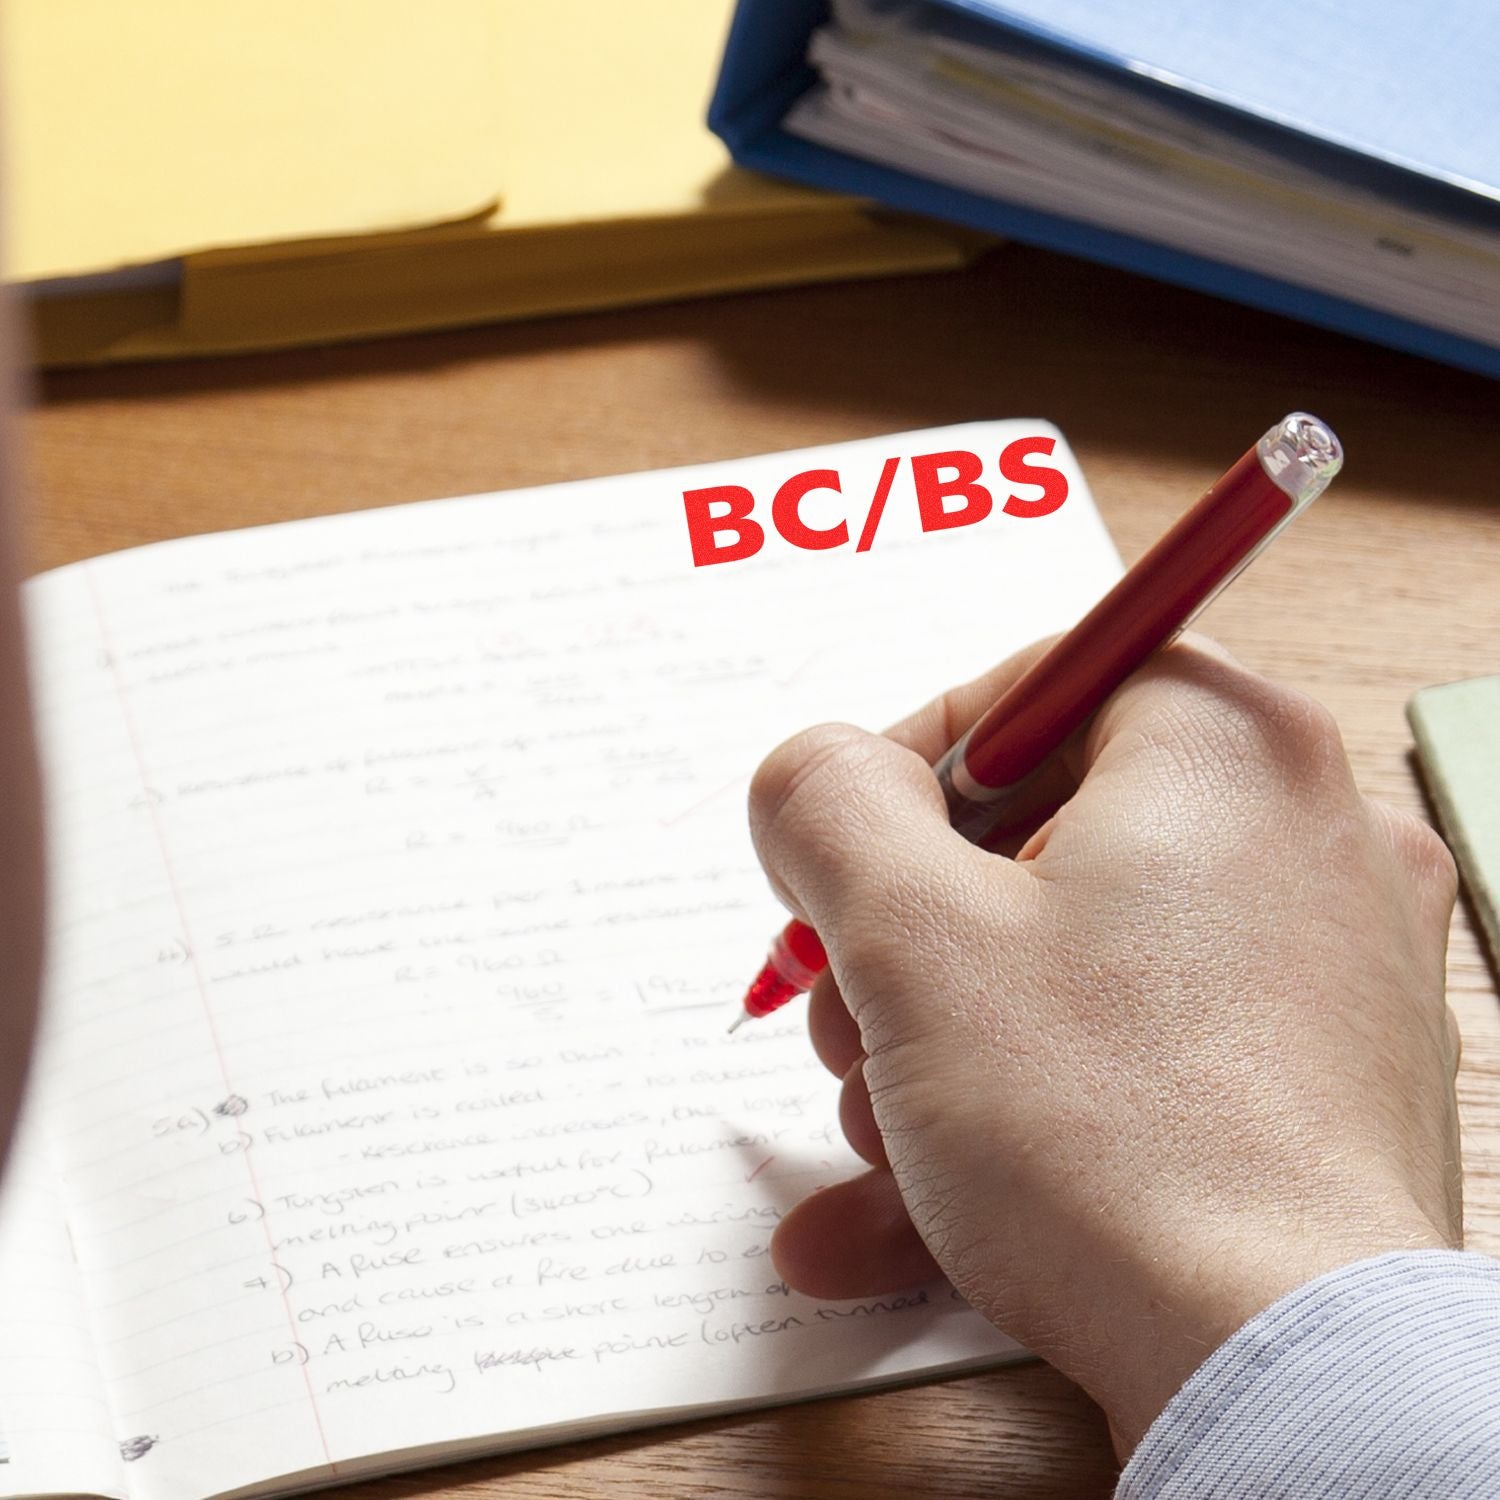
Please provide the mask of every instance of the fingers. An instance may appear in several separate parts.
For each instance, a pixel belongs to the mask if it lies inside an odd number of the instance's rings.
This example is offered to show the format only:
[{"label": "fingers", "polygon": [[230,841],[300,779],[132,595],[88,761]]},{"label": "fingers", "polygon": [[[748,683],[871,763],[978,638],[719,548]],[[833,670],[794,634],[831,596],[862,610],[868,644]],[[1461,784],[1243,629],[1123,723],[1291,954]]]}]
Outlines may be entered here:
[{"label": "fingers", "polygon": [[799,1292],[819,1298],[844,1299],[904,1290],[938,1278],[942,1273],[910,1221],[893,1177],[888,1171],[873,1169],[856,1178],[824,1189],[797,1204],[778,1225],[771,1242],[772,1259],[779,1275]]},{"label": "fingers", "polygon": [[842,1079],[839,1109],[840,1125],[849,1144],[868,1163],[879,1166],[889,1165],[884,1143],[876,1123],[863,1068],[865,1058],[857,1025],[846,1008],[830,973],[824,972],[810,996],[809,1027],[815,1051],[826,1067]]},{"label": "fingers", "polygon": [[826,1068],[840,1079],[863,1054],[858,1026],[846,1006],[831,970],[825,970],[814,986],[809,997],[808,1020],[810,1038],[816,1055]]},{"label": "fingers", "polygon": [[[932,906],[940,896],[975,889],[976,867],[947,829],[946,812],[928,768],[1049,646],[1042,641],[971,682],[945,693],[880,737],[837,724],[812,729],[780,746],[760,767],[750,789],[751,827],[762,862],[784,903],[819,929],[826,942],[836,937],[826,913],[863,904],[886,917],[919,886]],[[1289,756],[1312,744],[1320,761],[1344,761],[1336,730],[1320,707],[1245,670],[1213,643],[1187,636],[1146,664],[1104,707],[1084,741],[1070,743],[1067,759],[1079,772],[1141,744],[1188,740],[1210,722],[1233,742],[1236,728],[1253,719],[1271,728],[1307,724]],[[990,879],[999,879],[1004,862],[990,861]]]},{"label": "fingers", "polygon": [[[888,730],[886,735],[933,763],[977,721],[1054,644],[1056,636],[1031,645],[970,682],[949,690]],[[1162,652],[1137,673],[1115,698],[1127,706],[1134,700],[1122,697],[1130,686],[1157,676],[1171,677],[1186,665],[1188,677],[1203,672],[1212,664],[1247,683],[1262,681],[1241,667],[1226,649],[1212,639],[1188,633],[1170,648],[1174,662],[1164,675],[1160,670]],[[1052,806],[1066,799],[1078,785],[1093,757],[1085,755],[1087,726],[1071,737],[1059,750],[1053,775],[1059,792]],[[1025,826],[1015,829],[1015,836],[1003,844],[987,843],[986,847],[1009,856],[1027,846],[1029,858],[1040,850],[1028,841],[1033,829]],[[1095,756],[1102,742],[1096,736],[1091,742]]]},{"label": "fingers", "polygon": [[893,974],[905,974],[936,946],[951,947],[950,935],[962,929],[965,914],[1004,906],[1002,885],[1017,877],[1013,865],[982,854],[952,830],[931,768],[909,749],[848,726],[828,725],[804,732],[774,751],[757,772],[750,791],[750,826],[763,867],[784,899],[819,930],[837,972],[857,972],[867,983],[854,995],[845,982],[845,998],[857,1014],[870,986]]},{"label": "fingers", "polygon": [[1376,799],[1368,799],[1367,807],[1381,829],[1400,869],[1413,882],[1421,897],[1424,910],[1430,919],[1446,929],[1459,890],[1457,868],[1446,844],[1430,825],[1418,818]]},{"label": "fingers", "polygon": [[1102,869],[1209,860],[1264,840],[1270,819],[1298,822],[1332,840],[1357,815],[1360,801],[1337,725],[1327,709],[1303,693],[1265,679],[1201,638],[1185,637],[1145,663],[1098,711],[1077,748],[1077,789],[1060,810],[1043,847],[1031,846],[1029,868],[1043,879],[1056,876],[1075,856]]},{"label": "fingers", "polygon": [[935,763],[978,719],[1050,646],[1056,636],[1035,643],[967,683],[948,690],[887,730],[886,737],[913,750],[930,764]]},{"label": "fingers", "polygon": [[889,1161],[882,1136],[876,1122],[864,1070],[865,1059],[861,1057],[850,1068],[844,1077],[840,1098],[839,1112],[840,1126],[849,1144],[861,1158],[873,1166],[888,1167]]},{"label": "fingers", "polygon": [[1174,763],[1179,775],[1188,776],[1196,770],[1213,770],[1221,781],[1255,767],[1268,768],[1291,780],[1323,783],[1334,780],[1352,790],[1352,779],[1337,726],[1327,708],[1298,690],[1270,681],[1240,664],[1211,641],[1191,635],[1156,654],[1111,696],[1095,717],[1083,742],[1081,768],[1085,777],[1134,757]]}]

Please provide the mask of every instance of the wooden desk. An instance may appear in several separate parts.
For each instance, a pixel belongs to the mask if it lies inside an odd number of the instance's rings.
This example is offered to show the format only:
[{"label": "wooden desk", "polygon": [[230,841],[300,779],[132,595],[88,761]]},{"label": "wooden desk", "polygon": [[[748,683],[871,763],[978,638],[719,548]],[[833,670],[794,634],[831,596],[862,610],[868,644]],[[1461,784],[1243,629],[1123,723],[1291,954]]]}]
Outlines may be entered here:
[{"label": "wooden desk", "polygon": [[[1407,808],[1421,807],[1401,709],[1418,685],[1500,670],[1500,386],[1274,318],[1015,247],[1003,247],[966,274],[799,290],[280,356],[48,375],[31,419],[31,547],[38,568],[158,538],[360,507],[742,455],[985,417],[1047,416],[1068,432],[1123,554],[1132,559],[1246,444],[1286,410],[1305,406],[1331,421],[1352,455],[1344,478],[1211,614],[1208,626],[1249,663],[1313,691],[1336,711],[1363,787]],[[509,1500],[615,1495],[880,1500],[920,1496],[1095,1497],[1109,1494],[1115,1471],[1102,1421],[1088,1402],[1051,1371],[1034,1365],[942,1384],[630,1435],[358,1486],[362,1495],[503,1494]],[[1469,920],[1459,914],[1450,959],[1451,999],[1462,1020],[1471,1244],[1500,1252],[1500,1009]]]}]

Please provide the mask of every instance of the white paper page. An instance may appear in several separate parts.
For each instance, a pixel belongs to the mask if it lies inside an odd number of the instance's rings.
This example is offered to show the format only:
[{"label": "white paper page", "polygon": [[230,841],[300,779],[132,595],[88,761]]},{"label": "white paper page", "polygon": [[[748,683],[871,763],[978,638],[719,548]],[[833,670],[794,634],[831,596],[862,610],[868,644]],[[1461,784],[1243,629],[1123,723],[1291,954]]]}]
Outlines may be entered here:
[{"label": "white paper page", "polygon": [[[1010,1346],[943,1288],[852,1306],[821,1305],[780,1288],[764,1248],[778,1216],[804,1193],[859,1169],[836,1129],[837,1088],[805,1043],[801,1011],[725,1036],[732,1008],[782,918],[752,857],[742,804],[752,767],[787,732],[835,716],[878,727],[1034,637],[1066,626],[1116,578],[1119,564],[1072,459],[1058,446],[1070,498],[1046,518],[1003,516],[996,458],[1009,439],[1053,430],[1028,422],[981,424],[790,454],[193,539],[62,570],[30,586],[54,802],[57,1037],[43,1064],[47,1101],[134,1496],[171,1500],[245,1487],[279,1472],[326,1480],[370,1453],[648,1419],[699,1406],[793,1396],[1004,1354]],[[885,458],[903,459],[873,548],[799,554],[773,538],[754,560],[693,568],[680,496],[697,485],[744,483],[762,500],[799,469],[837,467],[846,494],[808,500],[809,525],[847,513],[856,536]],[[909,456],[956,448],[981,454],[999,496],[983,525],[920,533]]]},{"label": "white paper page", "polygon": [[12,1145],[0,1193],[0,1496],[90,1494],[122,1498],[126,1494],[125,1479],[79,1271],[74,1261],[58,1181],[36,1123],[35,1111],[27,1107]]}]

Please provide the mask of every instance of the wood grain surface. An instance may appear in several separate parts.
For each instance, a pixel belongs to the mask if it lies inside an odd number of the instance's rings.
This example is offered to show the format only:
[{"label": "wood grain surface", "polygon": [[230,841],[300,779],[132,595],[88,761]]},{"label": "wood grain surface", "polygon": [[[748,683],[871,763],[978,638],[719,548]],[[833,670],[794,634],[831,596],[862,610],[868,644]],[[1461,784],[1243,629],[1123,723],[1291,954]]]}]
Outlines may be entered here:
[{"label": "wood grain surface", "polygon": [[[771,293],[274,356],[51,374],[41,380],[29,419],[29,548],[36,568],[165,537],[377,505],[737,456],[981,418],[1045,416],[1066,431],[1122,552],[1129,561],[1251,440],[1288,409],[1311,409],[1335,426],[1350,456],[1344,477],[1210,613],[1207,626],[1248,663],[1317,694],[1337,713],[1362,787],[1409,809],[1423,807],[1402,706],[1419,685],[1500,670],[1500,386],[1208,298],[1008,245],[964,273]],[[1035,1364],[962,1380],[671,1427],[364,1484],[330,1494],[566,1500],[606,1496],[907,1500],[910,1496],[1092,1499],[1110,1494],[1116,1470],[1097,1410],[1054,1372]],[[1450,948],[1450,998],[1462,1021],[1470,1243],[1500,1253],[1500,1019],[1492,976],[1461,911]],[[963,605],[982,624],[985,602]]]}]

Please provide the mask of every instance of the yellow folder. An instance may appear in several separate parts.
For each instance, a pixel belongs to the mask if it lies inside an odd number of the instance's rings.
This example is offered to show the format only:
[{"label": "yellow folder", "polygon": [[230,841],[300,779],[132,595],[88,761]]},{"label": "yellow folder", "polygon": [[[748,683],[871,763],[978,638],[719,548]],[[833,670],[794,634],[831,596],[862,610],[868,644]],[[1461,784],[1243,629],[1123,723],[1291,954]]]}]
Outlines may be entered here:
[{"label": "yellow folder", "polygon": [[978,237],[880,213],[857,201],[739,171],[702,121],[731,6],[723,0],[262,0],[5,0],[0,36],[12,205],[6,276],[26,289],[39,359],[55,364],[245,350],[493,320],[787,282],[960,265]]}]

